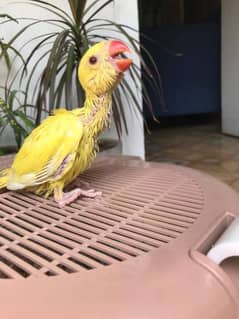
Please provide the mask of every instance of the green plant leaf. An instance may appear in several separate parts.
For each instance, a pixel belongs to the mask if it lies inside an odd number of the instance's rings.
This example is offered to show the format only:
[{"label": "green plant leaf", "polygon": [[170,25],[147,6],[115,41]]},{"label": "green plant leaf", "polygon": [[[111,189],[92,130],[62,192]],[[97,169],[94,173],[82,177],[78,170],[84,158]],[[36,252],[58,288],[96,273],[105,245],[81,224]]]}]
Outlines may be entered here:
[{"label": "green plant leaf", "polygon": [[87,1],[85,0],[80,0],[82,1],[76,0],[68,0],[68,2],[70,6],[72,14],[74,18],[74,20],[77,26],[79,26],[81,24],[84,11],[86,4]]},{"label": "green plant leaf", "polygon": [[69,50],[68,53],[66,68],[65,89],[65,104],[67,109],[72,109],[72,76],[74,67],[75,57],[74,49],[74,45],[71,45]]},{"label": "green plant leaf", "polygon": [[46,106],[46,97],[49,86],[51,85],[55,88],[55,83],[57,63],[58,63],[61,56],[62,51],[60,50],[63,48],[64,44],[64,40],[67,36],[69,32],[69,30],[64,30],[58,34],[54,42],[45,68],[40,81],[38,97],[36,102],[38,107],[36,119],[37,126],[40,122],[41,116],[41,111],[44,103]]},{"label": "green plant leaf", "polygon": [[123,110],[123,102],[121,96],[120,90],[115,90],[113,94],[113,105],[112,103],[114,121],[117,129],[118,136],[120,137],[122,133],[122,124],[123,124],[125,131],[128,135],[128,130],[127,123],[124,111]]},{"label": "green plant leaf", "polygon": [[13,114],[21,119],[28,128],[33,129],[35,126],[33,121],[29,119],[29,117],[23,112],[19,110],[15,110],[13,113]]},{"label": "green plant leaf", "polygon": [[13,109],[14,101],[16,97],[17,92],[19,91],[15,90],[12,90],[14,91],[10,91],[10,93],[9,93],[7,102],[10,109],[11,110]]},{"label": "green plant leaf", "polygon": [[82,107],[84,102],[85,96],[85,94],[79,82],[78,75],[78,66],[75,71],[75,84],[77,96],[77,107]]},{"label": "green plant leaf", "polygon": [[64,71],[60,80],[59,79],[59,83],[55,92],[55,97],[56,101],[55,106],[56,108],[60,108],[61,104],[62,97],[63,91],[65,85],[66,71]]},{"label": "green plant leaf", "polygon": [[[26,93],[24,103],[28,102],[27,101],[28,94],[31,82],[32,82],[32,79],[35,73],[37,68],[42,60],[43,59],[49,54],[51,50],[49,48],[49,50],[43,53],[38,59],[35,63],[35,64],[32,69],[30,73],[29,74],[26,85],[25,91]],[[37,92],[37,88],[39,81],[36,81],[36,85],[33,91],[34,92],[36,93]],[[33,101],[34,99],[34,94],[33,96]]]},{"label": "green plant leaf", "polygon": [[28,29],[33,26],[38,24],[42,22],[40,21],[35,21],[31,23],[30,24],[25,26],[18,31],[11,39],[7,44],[7,48],[11,46],[16,40],[17,39]]},{"label": "green plant leaf", "polygon": [[8,69],[10,69],[10,64],[11,66],[10,62],[10,58],[8,53],[5,49],[3,44],[1,44],[2,50],[1,54],[0,55],[0,61],[2,57],[3,58],[4,58],[5,63]]},{"label": "green plant leaf", "polygon": [[[45,42],[49,41],[48,40],[56,36],[56,34],[55,33],[51,33],[46,35],[41,35],[40,37],[46,36],[44,38],[44,39],[37,43],[37,44],[32,50],[28,56],[25,62],[22,72],[21,77],[19,82],[21,86],[21,84],[25,73],[26,73],[27,69],[28,66],[30,61],[34,55],[34,54],[38,52],[39,48],[42,48],[43,44],[49,44]],[[33,42],[34,40],[39,38],[39,36],[38,36],[31,39],[30,42]],[[28,42],[23,45],[26,46],[29,41],[26,41]]]},{"label": "green plant leaf", "polygon": [[98,8],[91,14],[83,24],[84,26],[88,24],[86,23],[88,23],[93,20],[93,16],[94,17],[100,12],[107,6],[114,1],[112,0],[108,0],[106,1]]},{"label": "green plant leaf", "polygon": [[18,20],[11,16],[12,15],[6,14],[0,14],[0,18],[6,18],[11,21],[13,21],[17,23],[18,23]]},{"label": "green plant leaf", "polygon": [[[72,24],[73,22],[72,18],[71,17],[67,12],[63,10],[59,7],[49,2],[44,1],[40,0],[32,0],[27,2],[23,2],[21,3],[26,3],[40,7],[52,13],[62,19],[69,24]],[[41,4],[43,5],[40,5]]]}]

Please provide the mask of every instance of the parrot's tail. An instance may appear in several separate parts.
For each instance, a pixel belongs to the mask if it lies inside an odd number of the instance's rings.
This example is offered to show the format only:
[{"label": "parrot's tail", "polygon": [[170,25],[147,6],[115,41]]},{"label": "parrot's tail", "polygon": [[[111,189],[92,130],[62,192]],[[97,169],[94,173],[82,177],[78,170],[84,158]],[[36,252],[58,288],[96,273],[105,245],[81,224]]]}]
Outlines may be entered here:
[{"label": "parrot's tail", "polygon": [[9,168],[5,168],[7,169],[2,169],[4,170],[0,171],[0,189],[4,188],[5,187],[6,187],[8,181],[9,175],[10,168],[9,170]]}]

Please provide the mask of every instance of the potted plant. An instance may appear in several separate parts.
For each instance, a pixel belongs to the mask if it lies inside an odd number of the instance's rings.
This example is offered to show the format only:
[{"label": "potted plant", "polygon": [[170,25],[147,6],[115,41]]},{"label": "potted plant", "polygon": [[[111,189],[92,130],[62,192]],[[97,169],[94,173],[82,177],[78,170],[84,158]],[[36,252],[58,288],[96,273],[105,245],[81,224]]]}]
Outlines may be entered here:
[{"label": "potted plant", "polygon": [[[84,93],[78,81],[77,70],[79,61],[87,49],[96,42],[110,37],[102,34],[102,29],[115,37],[123,35],[140,58],[145,80],[158,92],[159,90],[159,85],[157,81],[146,66],[142,58],[140,50],[143,50],[152,66],[151,69],[156,70],[156,67],[150,55],[145,48],[140,47],[140,43],[131,35],[132,31],[137,32],[129,27],[107,19],[98,19],[96,15],[114,0],[108,0],[102,1],[99,7],[99,0],[96,0],[88,4],[87,0],[68,0],[71,15],[48,1],[34,0],[24,2],[25,4],[36,6],[49,12],[53,15],[53,19],[33,19],[17,18],[18,22],[24,19],[25,24],[10,40],[7,45],[7,48],[11,48],[15,41],[21,37],[26,31],[37,25],[44,24],[55,24],[55,31],[39,35],[27,40],[21,47],[26,47],[29,43],[34,43],[32,48],[24,59],[20,59],[21,63],[16,75],[10,82],[9,77],[5,84],[5,93],[12,102],[18,92],[13,90],[14,86],[20,87],[22,97],[18,99],[20,108],[14,115],[20,116],[23,123],[23,128],[32,126],[32,119],[29,123],[25,116],[27,112],[27,108],[34,106],[35,110],[34,117],[34,125],[38,125],[42,118],[43,113],[50,114],[52,110],[61,106],[62,97],[64,92],[64,104],[67,109],[71,109],[83,105]],[[113,112],[114,120],[118,134],[121,135],[123,129],[128,130],[123,105],[123,101],[122,96],[126,97],[124,103],[133,104],[136,109],[142,114],[141,106],[132,88],[127,79],[123,79],[119,87],[115,91],[113,97]],[[152,112],[151,102],[145,86],[141,79],[141,70],[137,65],[133,64],[130,73],[131,82],[136,86],[140,83],[142,90],[144,101]],[[47,57],[45,64],[40,73],[40,77],[34,88],[34,95],[30,97],[30,85],[35,74],[39,71],[39,67],[45,57]],[[32,68],[29,68],[31,61],[38,55],[39,55]],[[22,141],[22,133],[21,136],[16,138],[19,147]],[[76,95],[76,100],[75,105],[71,97]],[[14,92],[10,95],[9,96],[9,92]]]},{"label": "potted plant", "polygon": [[[34,124],[27,114],[26,110],[28,106],[23,104],[20,100],[19,95],[24,95],[24,93],[19,90],[10,90],[7,85],[4,86],[0,86],[0,136],[9,125],[13,131],[16,143],[19,148],[23,140],[28,134],[30,130],[34,127]],[[23,57],[19,51],[14,47],[12,43],[6,42],[4,38],[0,36],[0,62],[4,63],[9,73],[12,65],[12,60],[10,55],[12,54],[19,58],[25,66],[25,61]],[[10,21],[17,23],[17,20],[11,16],[7,14],[0,14],[0,20],[2,23],[6,23]],[[6,147],[1,149],[0,155],[3,154],[15,151],[17,149],[14,147]]]}]

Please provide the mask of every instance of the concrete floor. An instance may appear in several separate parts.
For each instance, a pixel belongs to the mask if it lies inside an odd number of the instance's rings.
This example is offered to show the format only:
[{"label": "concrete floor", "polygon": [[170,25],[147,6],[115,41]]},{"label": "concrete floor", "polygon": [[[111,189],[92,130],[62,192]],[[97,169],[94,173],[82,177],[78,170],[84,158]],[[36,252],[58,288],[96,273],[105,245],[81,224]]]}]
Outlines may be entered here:
[{"label": "concrete floor", "polygon": [[235,190],[239,191],[239,138],[224,135],[220,133],[220,126],[214,123],[212,124],[179,126],[162,128],[162,127],[155,128],[151,131],[151,135],[146,135],[146,158],[148,161],[167,162],[171,162],[194,168],[205,172],[231,185]]}]

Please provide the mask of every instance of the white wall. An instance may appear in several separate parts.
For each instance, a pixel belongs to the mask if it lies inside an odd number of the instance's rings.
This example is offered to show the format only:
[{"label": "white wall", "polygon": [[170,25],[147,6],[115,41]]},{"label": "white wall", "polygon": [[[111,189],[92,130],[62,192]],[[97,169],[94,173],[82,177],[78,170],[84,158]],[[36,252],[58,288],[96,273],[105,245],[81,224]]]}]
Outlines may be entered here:
[{"label": "white wall", "polygon": [[[36,18],[45,19],[53,17],[53,15],[46,16],[46,10],[24,3],[20,0],[13,1],[5,0],[0,0],[0,12],[7,13],[14,17],[18,18],[22,17],[29,18]],[[14,47],[18,49],[22,48],[23,43],[25,43],[30,39],[40,34],[54,31],[56,27],[49,25],[43,24],[39,24],[32,28],[26,32],[14,43]],[[7,40],[11,39],[22,27],[29,22],[20,21],[19,23],[12,22],[0,25],[1,27],[0,32],[0,36]],[[0,137],[0,146],[9,146],[15,145],[15,141],[13,133],[11,128],[9,126]],[[0,71],[0,85],[4,85],[6,78],[6,67],[1,60]],[[11,81],[11,79],[16,73],[20,65],[20,61],[16,59],[12,67],[11,75],[8,81]],[[29,44],[21,50],[21,53],[25,58],[36,43],[32,44]],[[36,82],[38,80],[40,72],[40,67],[39,72],[35,74],[32,80],[31,85],[32,93]],[[30,67],[33,66],[40,55],[38,55],[31,61]],[[57,5],[64,1],[56,0],[51,0],[52,3]],[[14,89],[19,90],[17,82],[13,88]],[[69,7],[65,5],[65,10],[69,12]],[[68,2],[64,0],[65,4]],[[42,61],[42,67],[44,62]]]},{"label": "white wall", "polygon": [[239,136],[239,0],[222,0],[222,128],[223,132],[229,134]]},{"label": "white wall", "polygon": [[[127,118],[129,130],[129,135],[123,134],[122,139],[122,145],[121,150],[123,154],[136,155],[144,158],[144,133],[142,119],[131,112],[131,110],[126,109]],[[128,1],[122,0],[115,0],[105,11],[103,17],[125,24],[138,29],[138,13],[137,0],[132,0]],[[0,11],[7,12],[16,17],[26,16],[31,18],[35,17],[50,18],[50,14],[46,16],[46,12],[36,7],[25,4],[23,4],[21,0],[8,1],[10,0],[0,0]],[[48,28],[54,28],[42,24],[39,28],[39,26],[32,29],[31,33],[25,35],[25,39],[30,36],[38,35],[41,32],[50,32]],[[11,25],[6,26],[2,31],[8,38],[20,27],[13,23]],[[69,12],[69,8],[67,0],[50,0],[50,2],[54,4],[68,12]],[[12,144],[11,136],[10,138],[8,133],[2,140],[0,136],[0,144]],[[113,128],[104,135],[111,137],[116,137],[116,132],[113,124]],[[0,83],[4,80],[5,74],[1,69],[0,76]],[[141,92],[136,92],[139,100],[142,105]],[[135,55],[134,58],[135,62],[139,65],[139,61]],[[21,46],[22,42],[18,43],[18,47]],[[119,148],[115,150],[119,153]],[[93,0],[89,0],[90,4]],[[10,3],[14,1],[14,5]],[[138,36],[137,33],[133,35]],[[36,82],[37,77],[36,75],[35,80]],[[29,50],[26,47],[25,50]],[[17,70],[17,65],[15,67]]]},{"label": "white wall", "polygon": [[[137,155],[144,159],[145,155],[144,142],[144,134],[143,121],[139,114],[136,114],[129,109],[126,109],[126,115],[129,131],[128,135],[124,134],[122,146],[123,154],[133,155]],[[126,24],[137,30],[139,29],[138,12],[138,0],[115,0],[114,15],[115,21],[119,23]],[[135,54],[133,57],[135,63],[140,67],[140,62]],[[142,101],[141,92],[137,92],[138,94],[138,100],[142,106]],[[139,34],[135,34],[135,32],[131,32],[132,36],[137,37],[137,40],[139,40]]]}]

